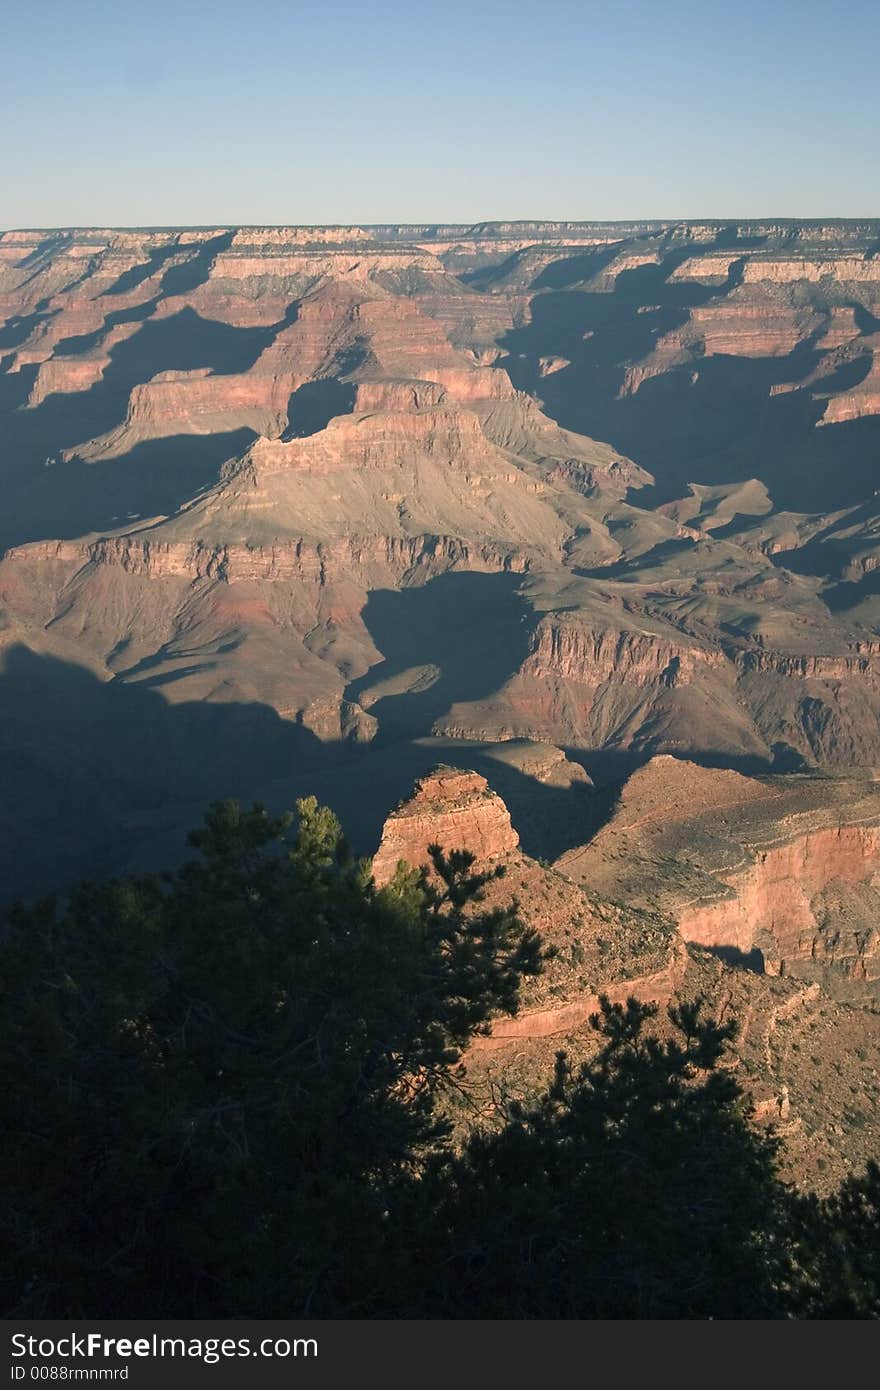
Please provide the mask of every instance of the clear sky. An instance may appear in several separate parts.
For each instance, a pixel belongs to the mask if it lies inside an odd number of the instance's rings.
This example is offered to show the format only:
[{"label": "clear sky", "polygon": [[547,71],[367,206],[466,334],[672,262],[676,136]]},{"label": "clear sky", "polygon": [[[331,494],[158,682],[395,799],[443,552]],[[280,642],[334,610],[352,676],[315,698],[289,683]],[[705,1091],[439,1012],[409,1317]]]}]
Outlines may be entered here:
[{"label": "clear sky", "polygon": [[294,0],[0,0],[0,227],[417,221],[547,218],[880,216],[880,0],[536,0],[330,0],[307,4]]}]

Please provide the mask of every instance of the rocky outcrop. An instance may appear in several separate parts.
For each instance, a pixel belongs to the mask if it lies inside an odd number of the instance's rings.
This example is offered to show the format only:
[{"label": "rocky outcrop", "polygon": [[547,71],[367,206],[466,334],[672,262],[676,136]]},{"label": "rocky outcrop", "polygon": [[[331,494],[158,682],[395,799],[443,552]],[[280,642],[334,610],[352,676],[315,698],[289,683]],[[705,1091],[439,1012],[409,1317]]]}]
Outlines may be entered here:
[{"label": "rocky outcrop", "polygon": [[747,961],[756,950],[762,971],[814,978],[836,993],[857,998],[880,979],[880,784],[863,780],[802,777],[747,778],[733,772],[702,768],[670,757],[658,757],[632,775],[611,818],[589,845],[566,853],[556,867],[604,893],[670,913],[685,940]]},{"label": "rocky outcrop", "polygon": [[[474,1041],[472,1052],[493,1052],[517,1042],[530,1042],[589,1029],[589,1018],[599,1007],[598,990],[583,987],[588,977],[602,984],[602,992],[620,1003],[629,995],[660,1004],[670,1001],[685,971],[685,945],[664,922],[585,894],[568,880],[523,853],[504,801],[491,790],[485,778],[473,772],[443,767],[418,782],[413,795],[387,818],[373,863],[374,878],[380,886],[390,881],[401,861],[413,868],[429,864],[428,845],[439,844],[444,850],[467,849],[474,853],[476,869],[504,866],[507,875],[490,880],[485,889],[486,905],[508,904],[515,895],[525,920],[542,934],[545,945],[552,948],[543,973],[525,986],[523,1010],[514,1018],[497,1018],[489,1034]],[[536,771],[543,761],[559,769],[560,750],[520,747],[516,760]]]},{"label": "rocky outcrop", "polygon": [[378,884],[388,883],[401,860],[415,869],[430,863],[428,845],[438,844],[446,851],[466,849],[475,855],[478,867],[485,866],[517,849],[519,838],[511,823],[509,812],[501,799],[491,791],[485,778],[476,773],[442,768],[418,782],[412,797],[387,818],[379,847],[373,859],[373,875]]},{"label": "rocky outcrop", "polygon": [[159,374],[148,383],[134,388],[130,397],[125,421],[119,428],[84,445],[79,445],[64,453],[66,458],[76,457],[99,461],[122,456],[146,441],[178,435],[209,435],[245,429],[271,437],[277,437],[287,424],[287,405],[296,380],[292,375],[276,376],[256,374],[213,375],[206,368],[188,372]]},{"label": "rocky outcrop", "polygon": [[[775,846],[744,846],[751,861],[739,871],[718,873],[728,892],[717,901],[683,905],[677,920],[684,939],[713,948],[731,949],[747,956],[760,949],[764,968],[770,973],[797,973],[803,969],[834,972],[858,982],[880,982],[880,928],[867,916],[880,905],[880,896],[871,885],[880,872],[880,804],[875,825],[834,824],[826,828],[798,833],[796,823],[779,827],[789,841]],[[867,889],[862,903],[849,890],[863,886]]]},{"label": "rocky outcrop", "polygon": [[[495,1020],[487,1036],[476,1038],[472,1045],[473,1053],[494,1052],[513,1043],[568,1036],[588,1030],[590,1018],[600,1012],[600,994],[587,994],[553,1007],[533,1010],[527,1009],[513,1018]],[[661,1007],[670,1003],[683,982],[686,957],[681,941],[674,943],[667,960],[660,969],[642,977],[631,978],[607,984],[601,994],[613,1004],[623,1004],[630,998]]]},{"label": "rocky outcrop", "polygon": [[314,472],[326,472],[341,468],[356,470],[395,469],[405,464],[415,451],[439,458],[450,468],[487,468],[510,473],[503,460],[496,458],[474,415],[444,403],[412,411],[398,412],[388,411],[336,418],[319,434],[306,439],[257,441],[249,456],[260,471],[303,470]]},{"label": "rocky outcrop", "polygon": [[432,576],[458,568],[481,572],[520,572],[528,566],[526,557],[490,547],[469,546],[452,537],[424,536],[404,540],[392,537],[350,536],[325,544],[301,540],[262,546],[212,546],[201,543],[169,542],[125,535],[85,544],[74,542],[39,542],[9,550],[4,561],[14,566],[57,560],[75,570],[85,565],[117,566],[127,574],[152,578],[176,576],[192,580],[219,579],[231,584],[255,580],[269,582],[300,582],[325,586],[348,576],[371,577],[376,582],[398,583],[412,570],[423,569]]},{"label": "rocky outcrop", "polygon": [[760,649],[734,652],[734,660],[737,667],[743,673],[770,673],[803,680],[842,680],[853,676],[880,679],[880,643],[865,641],[851,644],[852,652],[845,655],[804,654],[792,655]]},{"label": "rocky outcrop", "polygon": [[880,345],[875,337],[868,370],[860,383],[844,392],[830,396],[828,400],[819,423],[825,426],[859,419],[864,417],[880,415]]},{"label": "rocky outcrop", "polygon": [[[549,952],[542,975],[523,983],[519,1013],[495,1018],[485,1033],[475,1038],[462,1059],[472,1093],[530,1098],[545,1085],[560,1045],[574,1065],[597,1047],[591,1021],[605,998],[620,1005],[633,997],[658,1009],[654,1027],[666,1030],[666,1006],[701,996],[713,1017],[737,1019],[740,1031],[726,1060],[753,1099],[753,1123],[774,1126],[784,1143],[781,1158],[787,1173],[800,1184],[828,1187],[872,1154],[877,1130],[870,1099],[880,1057],[880,1022],[876,1014],[838,1003],[814,980],[802,981],[736,964],[736,947],[708,942],[708,949],[689,944],[657,908],[626,906],[571,880],[571,859],[560,861],[559,870],[542,867],[519,850],[514,839],[494,835],[499,801],[474,774],[444,770],[424,780],[413,798],[389,818],[384,831],[380,881],[388,881],[398,856],[412,864],[426,861],[428,842],[456,838],[463,822],[449,817],[475,814],[470,833],[478,834],[478,818],[492,816],[493,826],[482,865],[504,863],[508,875],[487,885],[488,906],[518,898],[524,919],[539,927]],[[706,818],[710,828],[737,815],[758,815],[784,829],[792,807],[792,791],[784,779],[765,782],[659,758],[630,780],[621,796],[617,814],[630,837],[641,827],[669,827],[694,812]],[[812,817],[825,814],[835,795],[827,790],[823,800],[813,787]],[[853,803],[839,792],[837,808]]]},{"label": "rocky outcrop", "polygon": [[827,280],[845,284],[880,283],[880,261],[875,257],[862,254],[852,254],[847,256],[823,256],[820,260],[804,257],[786,259],[781,256],[767,256],[757,255],[746,260],[743,271],[744,283],[763,283],[786,284],[798,282],[817,283]]},{"label": "rocky outcrop", "polygon": [[367,415],[377,412],[414,413],[443,405],[447,399],[447,390],[438,382],[432,381],[385,379],[379,380],[367,380],[359,382],[355,392],[353,413]]},{"label": "rocky outcrop", "polygon": [[594,688],[608,681],[621,681],[633,687],[659,682],[669,689],[693,682],[702,670],[723,668],[726,662],[723,653],[671,641],[653,633],[630,629],[591,629],[580,624],[568,624],[554,618],[542,620],[536,631],[530,654],[522,668],[522,675],[536,679],[561,678]]}]

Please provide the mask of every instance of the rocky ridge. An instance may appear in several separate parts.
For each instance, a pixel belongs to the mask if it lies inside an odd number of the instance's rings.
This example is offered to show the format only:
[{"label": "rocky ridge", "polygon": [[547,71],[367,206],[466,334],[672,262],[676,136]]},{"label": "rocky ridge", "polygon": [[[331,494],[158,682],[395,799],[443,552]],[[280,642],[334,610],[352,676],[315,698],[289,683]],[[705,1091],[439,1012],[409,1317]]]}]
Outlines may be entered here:
[{"label": "rocky ridge", "polygon": [[[420,757],[424,740],[493,744],[526,740],[563,749],[612,780],[660,752],[752,771],[822,770],[868,778],[880,764],[878,521],[873,464],[879,419],[871,405],[880,308],[875,223],[659,223],[506,223],[459,226],[20,231],[0,235],[0,402],[6,506],[0,527],[0,694],[18,710],[30,703],[20,672],[26,652],[59,682],[86,673],[120,710],[141,693],[189,721],[205,703],[236,719],[262,709],[275,737],[305,751],[302,779],[364,747],[382,767]],[[79,767],[81,733],[62,712],[56,737]],[[125,767],[136,801],[149,781],[143,766]],[[571,847],[554,804],[556,849]],[[342,815],[358,812],[357,798],[338,793]]]},{"label": "rocky ridge", "polygon": [[[786,779],[754,779],[659,758],[628,780],[616,812],[591,842],[545,867],[522,852],[502,801],[476,773],[442,768],[420,780],[413,796],[388,817],[373,865],[378,883],[389,881],[400,859],[413,868],[427,862],[427,846],[437,840],[452,847],[476,847],[477,868],[505,867],[505,875],[487,887],[489,902],[517,900],[527,921],[537,924],[550,950],[543,975],[525,985],[520,1013],[495,1020],[488,1035],[476,1040],[464,1063],[472,1106],[491,1114],[491,1096],[529,1096],[550,1075],[554,1051],[562,1046],[575,1060],[593,1047],[589,1017],[598,1011],[600,993],[619,1003],[632,996],[659,1006],[661,1028],[665,1005],[701,994],[719,1017],[733,1012],[741,1024],[732,1063],[753,1100],[756,1123],[775,1125],[784,1141],[784,1163],[799,1184],[829,1186],[873,1154],[880,1128],[880,1013],[868,1002],[877,988],[878,934],[856,970],[848,954],[820,956],[820,979],[799,968],[815,959],[803,950],[805,888],[870,889],[880,861],[880,800],[849,796],[823,780],[794,790]],[[714,867],[725,879],[714,888],[746,918],[757,909],[756,930],[790,955],[746,960],[752,945],[718,921],[712,930],[682,907],[682,881],[697,876],[692,859],[705,856],[706,820],[726,826],[749,813],[784,845],[789,858],[784,871],[764,846],[754,856],[776,888],[773,903],[756,904],[752,880],[729,864]],[[837,859],[817,854],[822,838],[843,840],[857,827],[863,838]],[[812,863],[812,885],[790,871],[798,854]],[[648,860],[662,845],[680,856]],[[673,842],[673,830],[689,816],[686,834]],[[632,810],[645,812],[637,825],[628,821]]]}]

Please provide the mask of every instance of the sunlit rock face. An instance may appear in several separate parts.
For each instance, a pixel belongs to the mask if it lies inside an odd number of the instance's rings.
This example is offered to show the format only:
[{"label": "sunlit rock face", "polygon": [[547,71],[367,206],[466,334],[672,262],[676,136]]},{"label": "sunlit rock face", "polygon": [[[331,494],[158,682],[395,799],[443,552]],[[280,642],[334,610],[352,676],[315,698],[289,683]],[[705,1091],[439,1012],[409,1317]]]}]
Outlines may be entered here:
[{"label": "sunlit rock face", "polygon": [[489,789],[486,779],[475,773],[448,768],[439,770],[419,782],[413,796],[386,819],[379,848],[373,860],[373,875],[380,885],[392,878],[400,861],[414,869],[430,864],[429,846],[439,844],[446,850],[468,850],[475,855],[479,866],[486,866],[519,846],[519,839],[503,801]]},{"label": "sunlit rock face", "polygon": [[684,940],[708,948],[733,961],[751,961],[767,973],[818,981],[836,997],[860,1000],[877,994],[880,980],[880,783],[855,777],[815,779],[801,775],[749,778],[730,770],[705,768],[667,756],[653,759],[630,777],[609,820],[589,843],[564,853],[556,867],[612,896],[671,914]]},{"label": "sunlit rock face", "polygon": [[[364,815],[363,844],[372,845],[385,811],[428,758],[408,752],[414,740],[538,743],[601,759],[606,778],[664,752],[752,772],[867,773],[880,765],[880,523],[876,503],[876,348],[880,332],[879,223],[617,224],[538,222],[460,226],[18,231],[0,235],[0,423],[3,427],[0,586],[3,647],[88,672],[120,706],[136,691],[174,709],[265,710],[264,737],[249,740],[244,764],[278,766],[274,740],[299,739],[278,774],[333,786],[341,809]],[[368,814],[336,765],[346,747],[367,748],[384,769]],[[71,714],[57,724],[59,743],[75,749],[76,776],[92,779]],[[119,774],[137,804],[144,772],[120,753]],[[201,774],[163,771],[168,797],[181,781],[197,802]],[[8,698],[27,712],[17,675]]]}]

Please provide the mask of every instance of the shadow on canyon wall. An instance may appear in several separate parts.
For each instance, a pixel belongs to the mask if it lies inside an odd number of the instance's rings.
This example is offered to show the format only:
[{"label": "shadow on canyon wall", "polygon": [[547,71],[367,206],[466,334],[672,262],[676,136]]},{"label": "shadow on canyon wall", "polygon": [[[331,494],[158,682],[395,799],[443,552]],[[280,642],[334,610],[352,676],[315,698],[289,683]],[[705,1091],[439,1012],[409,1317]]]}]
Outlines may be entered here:
[{"label": "shadow on canyon wall", "polygon": [[765,974],[765,958],[763,953],[757,946],[747,953],[735,946],[721,946],[703,947],[707,952],[721,961],[727,966],[761,975]]},{"label": "shadow on canyon wall", "polygon": [[[822,358],[814,336],[785,356],[749,358],[719,354],[704,356],[644,381],[636,393],[621,394],[627,367],[648,355],[662,336],[685,325],[690,309],[730,294],[741,282],[743,261],[733,261],[725,285],[714,286],[668,281],[669,274],[691,253],[681,249],[665,256],[660,265],[647,265],[619,274],[613,292],[599,293],[577,287],[578,280],[601,269],[605,250],[555,261],[537,279],[528,325],[510,331],[500,343],[507,355],[502,360],[516,386],[540,397],[547,413],[567,428],[610,442],[653,474],[657,485],[634,494],[632,501],[649,507],[681,495],[690,481],[711,485],[758,477],[766,484],[776,507],[798,511],[833,510],[860,502],[874,492],[880,440],[880,418],[871,417],[815,428],[826,403],[806,389],[771,395],[771,386],[805,380]],[[858,384],[870,366],[866,358],[841,365],[837,379],[827,378],[816,385],[817,392]],[[571,365],[541,378],[540,357],[563,356]]]},{"label": "shadow on canyon wall", "polygon": [[[278,332],[295,321],[298,305],[292,302],[282,322],[268,327],[238,328],[204,318],[188,306],[168,318],[152,318],[158,299],[110,315],[98,332],[61,341],[55,348],[55,358],[98,349],[109,329],[124,323],[141,323],[134,333],[112,347],[102,377],[86,390],[51,394],[35,407],[26,404],[39,370],[35,364],[10,373],[11,355],[0,361],[0,479],[5,496],[0,528],[0,550],[31,540],[72,537],[117,526],[126,519],[172,513],[198,489],[215,481],[219,467],[256,437],[250,428],[209,435],[167,436],[138,446],[122,456],[90,465],[76,459],[75,448],[124,424],[132,390],[161,372],[205,370],[220,376],[248,371]],[[165,279],[177,270],[206,275],[189,264],[169,269]],[[60,458],[63,451],[75,451],[71,461]]]},{"label": "shadow on canyon wall", "polygon": [[161,692],[140,685],[101,681],[85,668],[16,645],[6,650],[0,680],[0,907],[17,896],[34,897],[65,888],[78,878],[169,867],[186,855],[185,832],[199,823],[208,800],[232,796],[246,803],[258,798],[274,811],[292,807],[297,797],[312,794],[335,809],[356,852],[374,853],[386,814],[411,793],[413,782],[441,762],[481,771],[507,800],[527,852],[550,859],[576,842],[589,798],[582,789],[549,789],[509,767],[501,768],[482,747],[404,739],[382,746],[323,743],[308,730],[258,703],[168,703]]},{"label": "shadow on canyon wall", "polygon": [[[168,702],[160,691],[144,685],[100,680],[84,668],[16,645],[6,650],[0,681],[0,908],[16,896],[33,897],[65,888],[78,878],[169,867],[186,855],[185,832],[199,823],[208,800],[232,796],[246,803],[258,798],[274,812],[292,807],[297,797],[314,794],[337,813],[356,853],[374,853],[387,813],[410,795],[414,782],[440,763],[478,771],[506,802],[525,853],[548,861],[590,839],[612,814],[625,779],[649,758],[651,752],[563,750],[593,777],[596,786],[547,787],[508,761],[508,746],[487,743],[427,736],[435,703],[404,695],[404,710],[392,721],[393,696],[382,699],[384,736],[369,744],[321,741],[307,729],[259,703]],[[457,687],[452,674],[446,676],[451,691],[486,689],[479,681]],[[742,771],[767,772],[765,763]],[[688,754],[710,766],[717,760]]]},{"label": "shadow on canyon wall", "polygon": [[352,384],[330,377],[306,383],[291,394],[288,404],[288,426],[281,438],[287,440],[309,436],[324,430],[334,417],[350,413],[353,409],[356,396],[356,387]]},{"label": "shadow on canyon wall", "polygon": [[449,573],[423,586],[396,591],[380,589],[369,594],[362,616],[376,647],[386,658],[348,686],[344,698],[364,705],[378,721],[377,743],[430,734],[434,723],[454,705],[488,699],[513,675],[527,655],[534,617],[519,591],[521,578],[510,574]]},{"label": "shadow on canyon wall", "polygon": [[[386,814],[410,794],[414,781],[440,763],[477,770],[506,801],[526,853],[549,861],[592,836],[613,812],[621,784],[656,751],[648,746],[640,750],[562,750],[589,773],[597,788],[546,786],[509,759],[511,747],[478,740],[480,702],[485,702],[487,728],[493,728],[492,696],[520,664],[528,648],[531,624],[514,575],[461,573],[442,576],[421,588],[371,594],[365,613],[368,629],[386,658],[347,688],[348,700],[363,698],[379,727],[373,743],[323,742],[303,726],[258,703],[171,702],[145,682],[102,681],[84,668],[16,645],[6,649],[0,677],[0,900],[63,888],[77,877],[172,865],[185,853],[185,832],[200,821],[206,801],[221,796],[263,800],[273,810],[289,808],[299,796],[313,794],[337,812],[357,853],[374,852]],[[761,760],[703,755],[697,750],[686,755],[700,762],[758,774],[771,769]],[[462,714],[470,739],[434,736],[431,729],[456,705],[471,706]]]},{"label": "shadow on canyon wall", "polygon": [[867,572],[861,579],[841,582],[822,595],[831,613],[844,612],[871,598],[880,594],[880,569]]},{"label": "shadow on canyon wall", "polygon": [[0,552],[21,543],[43,539],[70,539],[123,526],[127,523],[173,513],[204,488],[216,482],[222,464],[244,452],[257,435],[247,428],[204,436],[174,435],[143,442],[119,457],[95,463],[74,459],[17,471],[11,477],[0,468],[4,500],[11,509],[0,514]]}]

